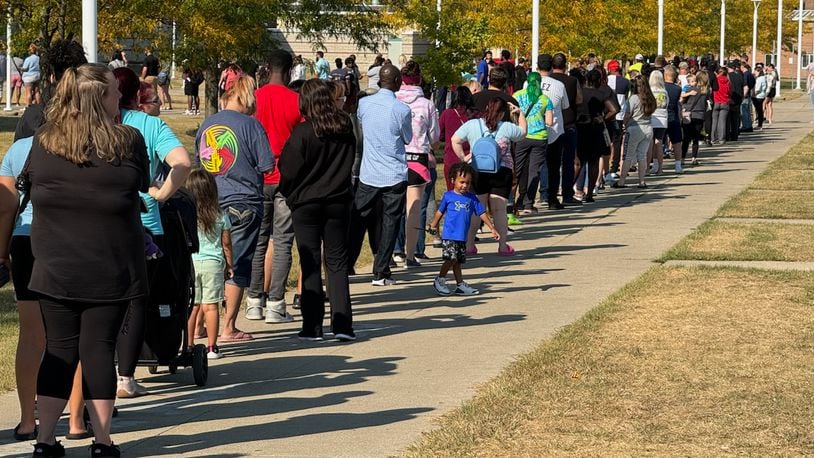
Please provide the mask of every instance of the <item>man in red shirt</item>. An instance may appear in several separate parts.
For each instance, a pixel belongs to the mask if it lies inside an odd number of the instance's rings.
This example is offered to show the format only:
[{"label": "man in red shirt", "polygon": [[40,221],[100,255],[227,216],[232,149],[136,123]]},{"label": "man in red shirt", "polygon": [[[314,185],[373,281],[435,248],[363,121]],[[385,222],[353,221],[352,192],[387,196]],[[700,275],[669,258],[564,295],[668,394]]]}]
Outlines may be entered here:
[{"label": "man in red shirt", "polygon": [[[273,171],[264,175],[264,213],[253,262],[251,283],[248,291],[246,318],[253,320],[265,319],[266,323],[284,323],[294,320],[286,311],[285,288],[292,262],[292,248],[294,236],[291,214],[284,197],[279,193],[280,173],[276,165]],[[282,50],[272,50],[268,56],[269,83],[256,91],[256,117],[266,131],[272,152],[277,162],[294,126],[302,120],[298,104],[298,94],[287,88],[293,63],[292,54]],[[273,246],[269,243],[273,233]]]}]

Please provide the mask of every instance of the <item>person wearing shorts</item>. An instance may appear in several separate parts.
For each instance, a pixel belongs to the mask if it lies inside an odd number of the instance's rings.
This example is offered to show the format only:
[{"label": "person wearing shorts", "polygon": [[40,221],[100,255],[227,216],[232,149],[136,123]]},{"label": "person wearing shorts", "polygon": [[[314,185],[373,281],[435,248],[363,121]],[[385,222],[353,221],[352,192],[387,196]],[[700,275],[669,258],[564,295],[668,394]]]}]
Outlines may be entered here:
[{"label": "person wearing shorts", "polygon": [[32,43],[29,47],[29,51],[30,55],[24,60],[23,65],[20,69],[22,72],[21,78],[26,90],[26,102],[27,106],[41,103],[39,88],[40,76],[40,58],[37,54],[37,46]]},{"label": "person wearing shorts", "polygon": [[[461,266],[466,260],[466,240],[472,220],[475,215],[490,229],[494,237],[499,240],[500,236],[486,213],[486,208],[470,190],[476,172],[472,166],[462,161],[451,166],[448,179],[453,182],[453,190],[445,193],[433,219],[429,226],[429,232],[436,235],[439,222],[445,216],[441,240],[443,264],[440,271],[433,284],[437,293],[442,296],[453,295],[475,295],[480,294],[478,290],[470,286],[463,280]],[[453,292],[446,283],[446,275],[452,268],[457,286]]]}]

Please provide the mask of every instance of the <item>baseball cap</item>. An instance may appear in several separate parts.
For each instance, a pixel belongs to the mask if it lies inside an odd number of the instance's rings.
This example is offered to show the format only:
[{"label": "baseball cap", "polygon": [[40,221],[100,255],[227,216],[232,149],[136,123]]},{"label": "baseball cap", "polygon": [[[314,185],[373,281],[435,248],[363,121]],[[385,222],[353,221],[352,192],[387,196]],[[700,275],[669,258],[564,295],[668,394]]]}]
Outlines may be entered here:
[{"label": "baseball cap", "polygon": [[644,56],[643,55],[639,53],[640,54],[636,54],[635,59],[635,60],[639,61],[643,61],[644,60]]},{"label": "baseball cap", "polygon": [[607,65],[608,71],[613,72],[617,71],[620,67],[620,63],[616,60],[610,60]]}]

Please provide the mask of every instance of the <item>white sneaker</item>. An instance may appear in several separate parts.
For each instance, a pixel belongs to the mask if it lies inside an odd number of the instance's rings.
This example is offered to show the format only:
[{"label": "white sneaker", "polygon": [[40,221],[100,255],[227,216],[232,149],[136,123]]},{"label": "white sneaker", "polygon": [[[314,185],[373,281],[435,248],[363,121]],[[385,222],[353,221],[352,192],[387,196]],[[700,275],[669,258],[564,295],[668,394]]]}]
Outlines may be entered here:
[{"label": "white sneaker", "polygon": [[219,359],[223,356],[219,349],[217,345],[209,347],[209,349],[207,355],[207,359],[211,360],[215,359]]},{"label": "white sneaker", "polygon": [[148,391],[142,386],[137,383],[133,377],[127,377],[119,376],[117,380],[117,397],[122,398],[132,398],[142,396],[148,394]]},{"label": "white sneaker", "polygon": [[398,253],[393,255],[393,260],[398,264],[404,264],[406,261],[406,256],[403,254]]},{"label": "white sneaker", "polygon": [[433,284],[434,288],[438,294],[444,296],[448,296],[452,294],[452,292],[449,288],[446,282],[446,278],[444,277],[437,276],[434,280]]},{"label": "white sneaker", "polygon": [[248,297],[246,301],[246,312],[245,317],[249,320],[262,320],[264,316],[263,303],[263,299],[259,297],[255,298]]},{"label": "white sneaker", "polygon": [[266,305],[265,322],[270,324],[279,323],[286,323],[294,321],[294,317],[287,312],[285,299],[277,301],[267,300]]},{"label": "white sneaker", "polygon": [[182,114],[189,116],[189,115],[193,115],[193,112],[190,110],[184,110],[186,111]]},{"label": "white sneaker", "polygon": [[454,292],[455,295],[465,296],[478,295],[479,291],[471,287],[464,281],[458,284],[456,289]]},{"label": "white sneaker", "polygon": [[617,179],[612,175],[615,175],[611,173],[607,173],[609,174],[604,175],[603,180],[606,184],[611,184]]},{"label": "white sneaker", "polygon": [[375,279],[371,281],[372,286],[391,286],[396,284],[396,281],[390,278],[383,278],[379,279]]}]

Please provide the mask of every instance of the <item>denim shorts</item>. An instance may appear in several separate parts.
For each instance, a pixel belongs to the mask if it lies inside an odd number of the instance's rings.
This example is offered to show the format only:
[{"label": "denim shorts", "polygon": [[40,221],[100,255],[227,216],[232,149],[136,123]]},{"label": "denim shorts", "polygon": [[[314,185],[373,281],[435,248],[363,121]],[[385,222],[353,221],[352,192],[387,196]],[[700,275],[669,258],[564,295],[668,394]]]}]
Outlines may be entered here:
[{"label": "denim shorts", "polygon": [[262,220],[262,208],[244,204],[235,203],[224,206],[222,209],[229,218],[232,226],[230,230],[233,258],[233,277],[227,282],[240,287],[248,287],[251,279],[252,263]]}]

